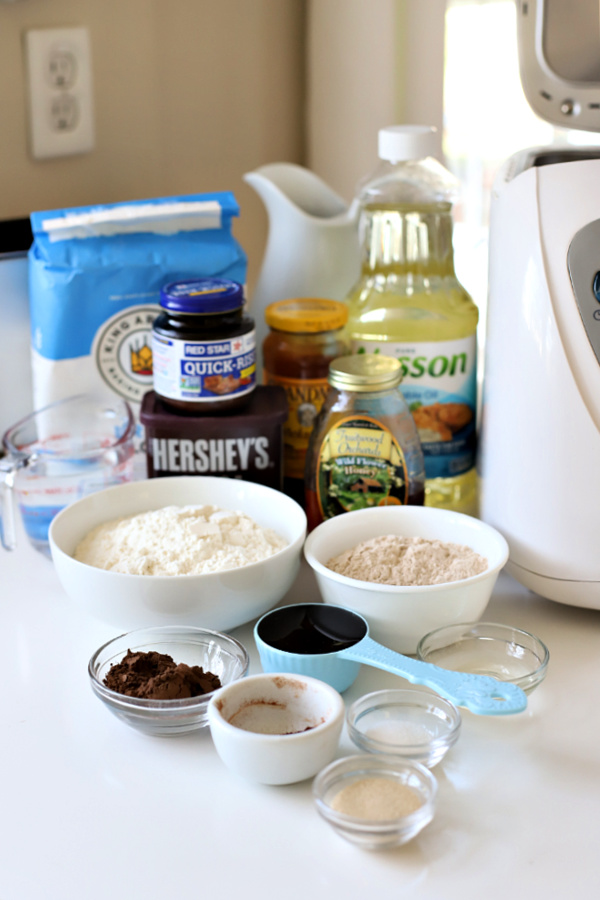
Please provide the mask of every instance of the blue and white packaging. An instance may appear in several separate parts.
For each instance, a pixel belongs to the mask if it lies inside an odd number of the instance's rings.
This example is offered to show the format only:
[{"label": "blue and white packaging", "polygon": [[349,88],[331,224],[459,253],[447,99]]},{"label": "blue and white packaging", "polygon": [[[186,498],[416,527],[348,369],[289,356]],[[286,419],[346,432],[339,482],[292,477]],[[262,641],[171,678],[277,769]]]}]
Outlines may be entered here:
[{"label": "blue and white packaging", "polygon": [[34,238],[28,260],[32,341],[33,403],[36,409],[72,394],[109,388],[137,408],[145,392],[152,388],[152,324],[159,312],[160,289],[168,282],[194,278],[219,277],[245,284],[247,256],[231,232],[231,221],[240,211],[232,192],[221,192],[31,213],[31,221]]}]

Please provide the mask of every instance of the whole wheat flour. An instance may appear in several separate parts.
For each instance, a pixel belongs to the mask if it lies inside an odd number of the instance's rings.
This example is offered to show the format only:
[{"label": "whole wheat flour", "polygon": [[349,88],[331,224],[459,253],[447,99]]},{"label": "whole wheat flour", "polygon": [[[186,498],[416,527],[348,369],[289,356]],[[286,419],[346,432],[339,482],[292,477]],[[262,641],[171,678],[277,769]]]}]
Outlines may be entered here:
[{"label": "whole wheat flour", "polygon": [[78,545],[74,554],[75,559],[92,566],[122,573],[141,575],[189,575],[220,571],[236,568],[263,560],[287,546],[287,542],[272,530],[263,528],[242,512],[225,510],[211,505],[178,507],[171,506],[107,522],[93,529]]},{"label": "whole wheat flour", "polygon": [[487,560],[468,546],[417,537],[405,538],[392,535],[386,535],[367,540],[328,561],[327,568],[350,578],[376,583],[407,586],[437,584],[455,581],[481,573],[487,569]]}]

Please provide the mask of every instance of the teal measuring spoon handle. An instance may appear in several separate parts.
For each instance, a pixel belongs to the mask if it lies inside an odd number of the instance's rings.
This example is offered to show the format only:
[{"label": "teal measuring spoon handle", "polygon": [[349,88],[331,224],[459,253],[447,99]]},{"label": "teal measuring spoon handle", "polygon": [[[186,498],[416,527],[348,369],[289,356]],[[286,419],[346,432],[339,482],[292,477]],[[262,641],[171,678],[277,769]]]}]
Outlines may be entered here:
[{"label": "teal measuring spoon handle", "polygon": [[516,685],[499,681],[489,676],[458,672],[443,669],[430,663],[410,658],[385,647],[367,636],[351,647],[338,652],[338,656],[350,660],[370,665],[403,677],[412,683],[428,687],[458,706],[465,707],[475,714],[486,715],[504,715],[522,712],[527,707],[527,697],[523,690]]}]

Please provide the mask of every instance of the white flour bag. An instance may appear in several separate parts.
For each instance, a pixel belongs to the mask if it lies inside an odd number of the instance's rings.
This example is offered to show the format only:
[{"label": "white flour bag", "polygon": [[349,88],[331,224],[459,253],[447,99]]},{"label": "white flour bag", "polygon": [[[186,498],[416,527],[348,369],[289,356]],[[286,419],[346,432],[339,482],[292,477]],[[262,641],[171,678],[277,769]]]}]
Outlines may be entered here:
[{"label": "white flour bag", "polygon": [[33,213],[31,218],[34,240],[29,255],[29,284],[32,338],[33,395],[36,409],[72,394],[108,388],[131,403],[136,412],[144,393],[152,388],[151,326],[159,311],[160,288],[168,282],[195,278],[222,277],[246,284],[246,254],[231,233],[231,218],[240,214],[237,202],[229,191]]}]

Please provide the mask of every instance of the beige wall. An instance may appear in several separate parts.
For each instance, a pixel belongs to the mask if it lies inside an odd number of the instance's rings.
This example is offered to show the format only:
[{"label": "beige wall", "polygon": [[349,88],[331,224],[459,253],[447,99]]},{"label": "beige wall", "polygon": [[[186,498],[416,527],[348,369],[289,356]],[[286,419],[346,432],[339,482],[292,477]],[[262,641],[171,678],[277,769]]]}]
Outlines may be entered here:
[{"label": "beige wall", "polygon": [[379,128],[394,124],[422,124],[438,126],[440,157],[443,120],[444,19],[447,0],[307,0],[307,165],[349,201],[354,194],[357,181],[372,170],[377,161],[377,133]]},{"label": "beige wall", "polygon": [[[181,193],[233,190],[243,210],[234,230],[249,256],[249,280],[252,285],[260,265],[267,224],[261,201],[241,179],[244,172],[274,160],[304,161],[304,0],[25,0],[0,4],[0,219],[29,215],[32,210],[110,202]],[[28,28],[86,26],[90,32],[94,86],[96,147],[88,154],[36,162],[28,153],[27,94],[23,54],[23,34]]]},{"label": "beige wall", "polygon": [[[233,190],[243,210],[234,230],[249,255],[249,283],[252,290],[262,259],[268,221],[260,199],[242,180],[243,173],[267,162],[285,160],[308,165],[349,200],[358,178],[369,171],[376,159],[376,129],[393,122],[442,123],[443,20],[446,0],[24,0],[8,3],[0,2],[0,219],[28,215],[31,210],[226,189]],[[28,153],[27,102],[22,36],[28,28],[87,26],[90,32],[95,104],[96,146],[92,153],[43,161],[34,161]]]},{"label": "beige wall", "polygon": [[402,34],[398,24],[404,0],[308,0],[308,33],[307,149],[309,166],[348,201],[353,197],[357,180],[372,169],[377,160],[377,132],[379,128],[400,120],[400,91]]}]

